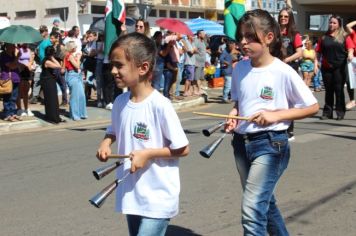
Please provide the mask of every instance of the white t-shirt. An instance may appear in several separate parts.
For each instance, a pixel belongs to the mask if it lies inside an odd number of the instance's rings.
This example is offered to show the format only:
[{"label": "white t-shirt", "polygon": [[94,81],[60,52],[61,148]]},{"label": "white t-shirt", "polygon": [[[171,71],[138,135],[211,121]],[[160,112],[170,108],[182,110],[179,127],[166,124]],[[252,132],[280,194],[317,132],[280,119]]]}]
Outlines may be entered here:
[{"label": "white t-shirt", "polygon": [[[130,92],[123,93],[115,99],[112,112],[112,124],[107,129],[107,133],[115,135],[119,154],[128,154],[134,150],[141,150],[147,148],[157,148],[168,147],[172,149],[178,149],[188,145],[188,141],[181,125],[178,117],[170,101],[158,92],[155,89],[145,100],[139,103],[134,103],[130,101]],[[178,214],[178,208],[180,187],[179,168],[179,158],[165,159],[160,158],[149,161],[145,167],[130,175],[117,187],[116,210],[125,214],[132,214],[155,218],[171,218]],[[130,171],[131,163],[128,159],[124,164],[123,168],[119,168],[117,172],[117,178],[121,178]]]},{"label": "white t-shirt", "polygon": [[[232,79],[231,96],[233,101],[238,101],[239,116],[243,116],[248,117],[263,110],[273,110],[295,108],[303,108],[317,103],[316,99],[308,87],[304,83],[300,76],[294,70],[294,69],[277,58],[269,65],[261,68],[251,67],[251,60],[243,60],[238,63],[234,69],[232,75]],[[285,130],[289,127],[291,121],[284,121],[272,124],[268,126],[260,126],[252,122],[240,121],[234,131],[241,134],[250,133],[255,133],[261,131],[272,130],[276,131]]]}]

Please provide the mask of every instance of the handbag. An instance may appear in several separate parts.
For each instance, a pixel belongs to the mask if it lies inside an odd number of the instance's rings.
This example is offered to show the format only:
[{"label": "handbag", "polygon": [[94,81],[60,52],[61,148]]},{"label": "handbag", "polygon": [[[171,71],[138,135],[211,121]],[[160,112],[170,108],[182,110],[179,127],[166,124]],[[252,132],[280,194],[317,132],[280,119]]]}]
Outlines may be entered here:
[{"label": "handbag", "polygon": [[0,77],[0,95],[9,94],[11,94],[13,89],[13,84],[11,78],[11,72],[9,72],[9,78],[5,80],[2,80]]}]

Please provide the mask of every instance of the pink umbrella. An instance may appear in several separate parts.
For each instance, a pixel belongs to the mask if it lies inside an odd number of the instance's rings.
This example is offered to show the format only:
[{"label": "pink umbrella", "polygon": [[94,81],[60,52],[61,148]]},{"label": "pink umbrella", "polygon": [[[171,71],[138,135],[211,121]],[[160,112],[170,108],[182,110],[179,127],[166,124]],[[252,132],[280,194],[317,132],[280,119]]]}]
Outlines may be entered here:
[{"label": "pink umbrella", "polygon": [[156,21],[156,25],[160,27],[168,30],[172,32],[178,33],[186,35],[193,35],[193,33],[185,23],[177,19],[169,18],[163,18]]}]

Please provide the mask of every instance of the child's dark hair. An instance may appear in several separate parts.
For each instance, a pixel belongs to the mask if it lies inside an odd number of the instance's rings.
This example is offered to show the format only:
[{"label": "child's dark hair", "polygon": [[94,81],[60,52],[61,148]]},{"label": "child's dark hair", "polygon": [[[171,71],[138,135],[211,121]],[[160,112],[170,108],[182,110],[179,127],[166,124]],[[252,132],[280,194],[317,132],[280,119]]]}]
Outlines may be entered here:
[{"label": "child's dark hair", "polygon": [[152,72],[155,65],[156,51],[156,47],[154,41],[149,38],[143,34],[138,33],[134,31],[133,33],[127,34],[120,37],[113,43],[108,57],[112,58],[112,54],[115,49],[119,47],[123,48],[128,61],[132,61],[134,63],[138,66],[142,65],[143,62],[149,62],[149,73]]},{"label": "child's dark hair", "polygon": [[274,37],[273,41],[268,45],[271,55],[275,57],[282,58],[281,45],[282,47],[280,29],[279,25],[276,21],[270,14],[270,13],[264,10],[258,9],[254,9],[256,10],[247,11],[240,19],[238,23],[238,29],[236,33],[236,38],[238,42],[241,42],[243,36],[241,30],[242,26],[250,30],[249,34],[253,35],[253,40],[256,42],[262,43],[257,33],[259,31],[263,32],[265,35],[272,31]]}]

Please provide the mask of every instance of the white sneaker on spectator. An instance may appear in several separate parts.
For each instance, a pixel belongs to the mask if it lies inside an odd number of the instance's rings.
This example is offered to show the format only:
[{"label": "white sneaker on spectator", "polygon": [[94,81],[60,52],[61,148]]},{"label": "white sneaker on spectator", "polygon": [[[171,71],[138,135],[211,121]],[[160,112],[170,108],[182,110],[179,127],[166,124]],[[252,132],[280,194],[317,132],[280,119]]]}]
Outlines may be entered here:
[{"label": "white sneaker on spectator", "polygon": [[113,105],[114,104],[110,103],[106,105],[105,109],[110,110],[112,110]]},{"label": "white sneaker on spectator", "polygon": [[31,117],[35,116],[34,115],[30,109],[29,108],[26,112],[27,116]]},{"label": "white sneaker on spectator", "polygon": [[19,109],[17,112],[17,116],[27,116],[27,114],[25,110]]}]

